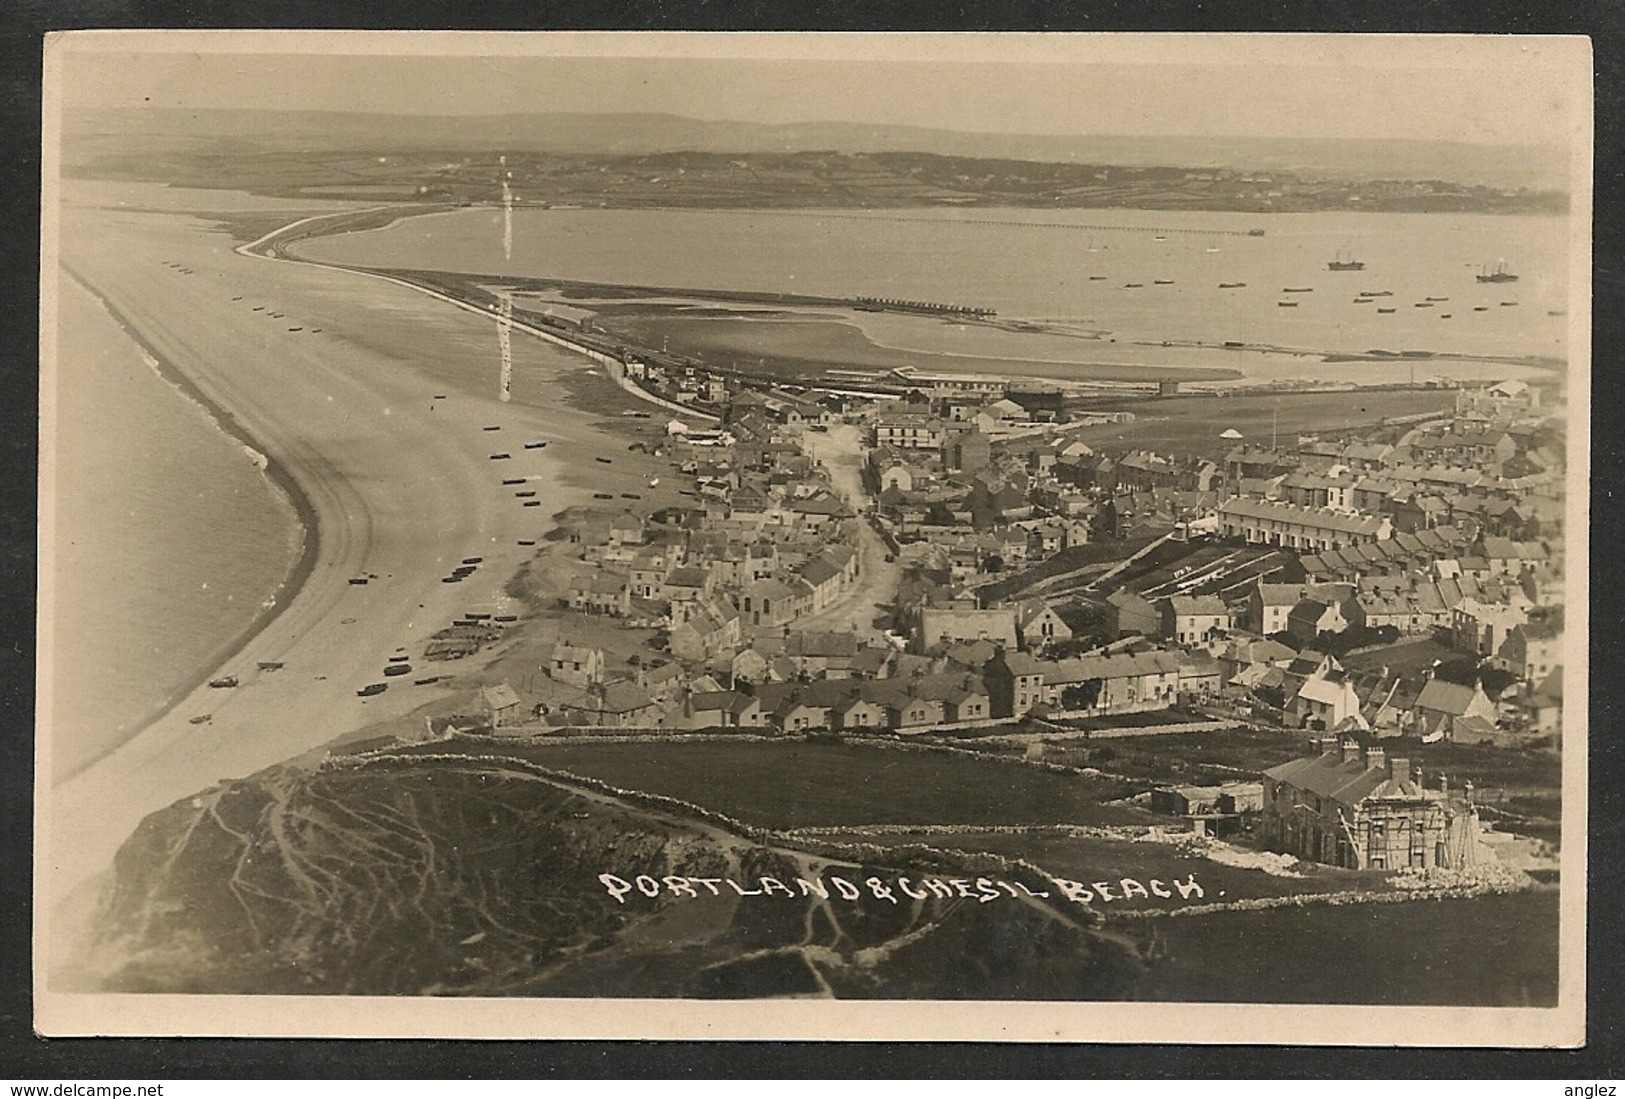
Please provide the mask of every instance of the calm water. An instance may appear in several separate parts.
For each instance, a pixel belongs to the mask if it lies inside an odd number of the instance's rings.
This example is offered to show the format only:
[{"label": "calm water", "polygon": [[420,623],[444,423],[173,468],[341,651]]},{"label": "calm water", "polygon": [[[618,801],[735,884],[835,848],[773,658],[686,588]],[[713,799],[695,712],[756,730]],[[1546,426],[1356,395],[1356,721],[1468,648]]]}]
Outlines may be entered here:
[{"label": "calm water", "polygon": [[53,765],[58,778],[105,753],[132,733],[239,635],[287,576],[303,541],[293,508],[236,441],[221,433],[205,410],[159,376],[96,299],[64,277],[60,300],[57,459],[55,578],[56,675],[54,684]]},{"label": "calm water", "polygon": [[[372,266],[410,266],[615,283],[917,299],[989,307],[1006,316],[1058,320],[1103,329],[1125,339],[1243,341],[1342,351],[1425,349],[1480,355],[1565,355],[1565,317],[1547,315],[1567,308],[1567,222],[1563,218],[1360,214],[1251,215],[1136,211],[928,210],[891,213],[703,211],[525,210],[515,212],[513,260],[503,260],[500,215],[487,209],[467,209],[405,220],[389,228],[305,242],[297,250],[310,258]],[[1512,284],[1478,284],[1475,274],[1501,260],[1521,278]],[[1330,272],[1326,264],[1344,252],[1367,264],[1362,272]],[[1385,290],[1392,295],[1356,305],[1358,294]],[[1265,237],[1238,236],[1254,226],[1266,229]],[[1449,299],[1417,308],[1428,297]]]}]

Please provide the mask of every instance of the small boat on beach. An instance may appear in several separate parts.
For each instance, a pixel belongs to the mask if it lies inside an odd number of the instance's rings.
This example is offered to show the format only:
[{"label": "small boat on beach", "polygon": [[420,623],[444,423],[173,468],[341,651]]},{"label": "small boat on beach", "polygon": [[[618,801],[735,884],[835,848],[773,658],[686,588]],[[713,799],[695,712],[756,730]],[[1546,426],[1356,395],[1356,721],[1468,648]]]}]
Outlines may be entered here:
[{"label": "small boat on beach", "polygon": [[1389,297],[1393,296],[1392,291],[1387,290],[1372,292],[1360,292],[1360,296],[1372,298],[1381,297]]},{"label": "small boat on beach", "polygon": [[1515,301],[1501,301],[1499,306],[1506,307],[1513,307],[1519,304]]},{"label": "small boat on beach", "polygon": [[1145,285],[1142,283],[1126,283],[1124,288],[1141,288]]},{"label": "small boat on beach", "polygon": [[1103,281],[1108,277],[1104,275],[1089,275],[1089,281]]},{"label": "small boat on beach", "polygon": [[1300,303],[1296,301],[1278,301],[1277,303],[1278,307],[1297,307]]},{"label": "small boat on beach", "polygon": [[1218,285],[1220,289],[1244,288],[1247,284],[1244,282],[1230,282],[1226,283],[1222,282]]},{"label": "small boat on beach", "polygon": [[528,490],[514,493],[516,498],[534,498],[537,494],[535,490]]},{"label": "small boat on beach", "polygon": [[1154,279],[1154,285],[1172,285],[1174,280],[1170,279]]},{"label": "small boat on beach", "polygon": [[511,455],[505,452],[501,452],[490,455],[490,461],[511,459]]},{"label": "small boat on beach", "polygon": [[1483,312],[1488,311],[1489,307],[1487,306],[1477,306],[1473,307],[1473,311],[1478,312]]},{"label": "small boat on beach", "polygon": [[504,486],[508,486],[524,484],[526,479],[522,477],[515,478],[505,478],[501,481]]},{"label": "small boat on beach", "polygon": [[598,463],[607,464],[612,464],[612,459],[605,457],[600,456],[595,459]]},{"label": "small boat on beach", "polygon": [[365,697],[375,696],[382,693],[387,690],[387,683],[373,683],[365,686],[356,692],[358,696]]},{"label": "small boat on beach", "polygon": [[483,428],[483,431],[490,432],[502,430],[499,425],[488,425]]},{"label": "small boat on beach", "polygon": [[1451,300],[1447,297],[1443,297],[1429,296],[1424,298],[1425,301],[1432,302],[1445,302]]},{"label": "small boat on beach", "polygon": [[461,564],[468,565],[477,565],[483,563],[483,557],[475,556],[462,559]]},{"label": "small boat on beach", "polygon": [[1297,294],[1304,293],[1313,292],[1313,287],[1284,287],[1281,292],[1286,293]]},{"label": "small boat on beach", "polygon": [[544,448],[548,445],[546,441],[533,441],[524,444],[524,449],[535,449]]},{"label": "small boat on beach", "polygon": [[1380,314],[1391,314],[1396,312],[1396,308],[1392,307],[1379,307],[1376,311]]},{"label": "small boat on beach", "polygon": [[239,683],[238,677],[234,675],[229,675],[210,680],[207,685],[211,688],[222,689],[228,689],[237,687]]},{"label": "small boat on beach", "polygon": [[188,719],[189,723],[195,725],[200,725],[212,722],[212,714],[201,714]]},{"label": "small boat on beach", "polygon": [[541,506],[541,502],[536,500],[528,500],[523,502],[523,507],[537,507]]}]

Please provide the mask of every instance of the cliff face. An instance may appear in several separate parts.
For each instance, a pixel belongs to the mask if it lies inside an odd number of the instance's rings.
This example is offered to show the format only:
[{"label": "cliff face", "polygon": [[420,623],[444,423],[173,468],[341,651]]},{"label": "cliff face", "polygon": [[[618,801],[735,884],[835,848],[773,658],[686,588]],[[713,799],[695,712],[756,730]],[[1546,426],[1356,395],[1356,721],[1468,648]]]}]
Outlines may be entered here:
[{"label": "cliff face", "polygon": [[751,841],[709,821],[637,806],[492,760],[394,758],[315,771],[277,768],[208,791],[148,818],[120,852],[100,924],[95,960],[109,990],[159,992],[741,997],[792,995],[1099,999],[1126,995],[1139,968],[1125,945],[1090,932],[1085,911],[1056,907],[1010,885],[996,902],[896,884],[940,868],[900,865],[864,867]]}]

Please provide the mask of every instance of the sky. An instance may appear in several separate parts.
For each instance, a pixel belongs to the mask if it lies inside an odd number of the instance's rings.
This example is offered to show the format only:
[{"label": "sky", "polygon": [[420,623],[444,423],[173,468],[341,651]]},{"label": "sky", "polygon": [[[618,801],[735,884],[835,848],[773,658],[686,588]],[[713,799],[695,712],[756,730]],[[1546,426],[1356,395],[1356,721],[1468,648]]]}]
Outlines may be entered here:
[{"label": "sky", "polygon": [[1584,39],[1498,37],[1098,35],[593,34],[493,35],[286,32],[102,32],[67,36],[54,45],[64,105],[259,108],[446,114],[526,112],[666,112],[702,119],[777,123],[823,121],[900,124],[970,131],[1048,134],[1181,135],[1446,139],[1487,144],[1550,144],[1589,127],[1589,52]]}]

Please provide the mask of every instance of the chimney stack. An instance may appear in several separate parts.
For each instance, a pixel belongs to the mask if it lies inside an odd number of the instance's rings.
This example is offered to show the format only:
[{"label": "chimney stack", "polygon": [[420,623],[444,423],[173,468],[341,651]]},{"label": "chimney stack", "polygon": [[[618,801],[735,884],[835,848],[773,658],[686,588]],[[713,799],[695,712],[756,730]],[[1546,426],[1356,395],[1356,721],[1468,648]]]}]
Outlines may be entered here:
[{"label": "chimney stack", "polygon": [[1386,768],[1386,754],[1384,749],[1378,746],[1372,745],[1365,750],[1365,762],[1368,770],[1375,769],[1381,770]]},{"label": "chimney stack", "polygon": [[1411,774],[1409,760],[1404,757],[1390,757],[1388,761],[1389,780],[1397,784],[1402,783],[1411,778]]},{"label": "chimney stack", "polygon": [[1358,742],[1353,736],[1345,736],[1341,742],[1341,762],[1346,764],[1357,759],[1360,753],[1360,747]]},{"label": "chimney stack", "polygon": [[1326,754],[1337,753],[1339,749],[1339,740],[1337,736],[1332,734],[1328,734],[1320,737],[1317,742],[1319,750],[1322,754]]}]

